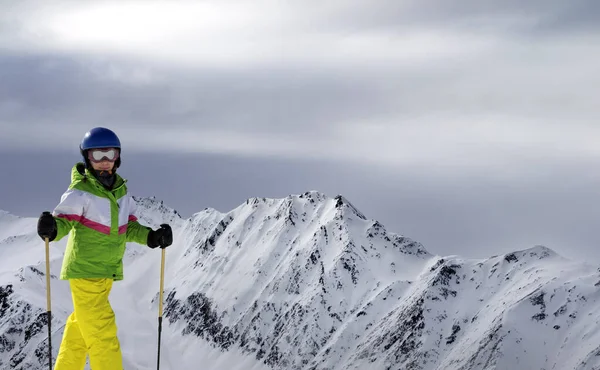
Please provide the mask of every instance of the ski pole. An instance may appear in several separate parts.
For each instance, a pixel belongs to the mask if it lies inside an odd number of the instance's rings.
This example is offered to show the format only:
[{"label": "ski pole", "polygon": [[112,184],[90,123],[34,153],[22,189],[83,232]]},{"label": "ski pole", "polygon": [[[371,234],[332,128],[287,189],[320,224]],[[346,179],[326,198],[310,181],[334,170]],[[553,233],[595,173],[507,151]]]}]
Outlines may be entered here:
[{"label": "ski pole", "polygon": [[48,331],[48,348],[49,370],[52,370],[52,356],[51,333],[51,317],[52,319],[51,310],[51,302],[50,269],[49,241],[49,237],[45,237],[46,262],[46,279],[47,301],[47,309]]},{"label": "ski pole", "polygon": [[157,370],[160,370],[160,359],[161,339],[162,325],[163,303],[163,294],[164,280],[165,258],[165,248],[162,248],[161,263],[160,281],[159,300],[159,305],[158,328],[158,345],[157,366]]}]

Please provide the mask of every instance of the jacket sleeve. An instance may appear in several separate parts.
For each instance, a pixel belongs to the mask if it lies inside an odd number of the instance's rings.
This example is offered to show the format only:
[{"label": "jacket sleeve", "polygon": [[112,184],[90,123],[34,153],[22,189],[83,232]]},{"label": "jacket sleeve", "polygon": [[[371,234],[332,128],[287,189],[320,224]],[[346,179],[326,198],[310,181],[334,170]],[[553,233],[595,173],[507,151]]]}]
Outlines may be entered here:
[{"label": "jacket sleeve", "polygon": [[60,202],[53,211],[53,215],[56,221],[57,227],[57,235],[54,241],[57,241],[68,235],[76,223],[81,222],[85,211],[87,199],[82,195],[80,191],[72,189],[68,189],[62,196]]},{"label": "jacket sleeve", "polygon": [[134,242],[143,245],[147,245],[147,241],[149,232],[150,232],[151,228],[141,225],[138,221],[136,215],[137,207],[134,200],[130,198],[129,206],[130,204],[129,218],[127,230],[126,235],[126,242]]}]

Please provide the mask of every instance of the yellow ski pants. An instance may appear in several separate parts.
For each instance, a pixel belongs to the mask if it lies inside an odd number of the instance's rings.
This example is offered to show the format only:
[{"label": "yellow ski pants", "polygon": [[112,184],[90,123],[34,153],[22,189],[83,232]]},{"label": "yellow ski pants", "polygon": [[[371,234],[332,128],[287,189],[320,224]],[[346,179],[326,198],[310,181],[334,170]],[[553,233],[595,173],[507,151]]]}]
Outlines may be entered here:
[{"label": "yellow ski pants", "polygon": [[68,317],[54,370],[84,370],[87,354],[90,358],[90,365],[92,370],[123,370],[120,344],[117,337],[117,330],[115,316],[108,300],[113,283],[113,279],[69,279],[74,309],[73,313]]}]

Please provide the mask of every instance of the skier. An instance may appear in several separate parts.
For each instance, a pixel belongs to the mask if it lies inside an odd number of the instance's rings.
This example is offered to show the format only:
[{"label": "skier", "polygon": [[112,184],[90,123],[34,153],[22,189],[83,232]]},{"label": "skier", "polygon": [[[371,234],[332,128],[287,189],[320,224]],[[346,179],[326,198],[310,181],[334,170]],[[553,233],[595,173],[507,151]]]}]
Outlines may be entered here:
[{"label": "skier", "polygon": [[136,206],[134,201],[128,194],[124,179],[115,172],[121,163],[121,148],[120,141],[115,133],[107,128],[97,127],[86,133],[80,145],[83,163],[77,163],[72,169],[71,184],[52,213],[44,211],[38,221],[38,234],[43,238],[48,237],[50,241],[57,241],[71,232],[63,261],[60,278],[69,281],[74,310],[67,321],[54,370],[83,370],[89,353],[91,368],[95,370],[118,370],[123,369],[121,352],[114,313],[108,299],[114,281],[123,280],[123,258],[126,242],[134,242],[153,248],[165,248],[172,244],[172,229],[167,223],[156,230],[141,225],[135,216]]}]

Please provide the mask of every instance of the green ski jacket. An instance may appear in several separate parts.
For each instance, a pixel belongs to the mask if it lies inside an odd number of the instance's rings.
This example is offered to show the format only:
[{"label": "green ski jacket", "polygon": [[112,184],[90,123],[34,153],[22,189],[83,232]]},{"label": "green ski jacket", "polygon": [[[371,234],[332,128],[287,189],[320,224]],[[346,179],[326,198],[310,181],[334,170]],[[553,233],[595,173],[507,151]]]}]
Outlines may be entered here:
[{"label": "green ski jacket", "polygon": [[123,280],[123,259],[126,242],[135,242],[146,246],[150,228],[140,225],[135,215],[136,207],[135,201],[127,193],[126,181],[117,174],[113,190],[106,189],[85,167],[83,163],[78,163],[72,168],[71,183],[67,191],[62,195],[60,204],[53,210],[53,215],[57,223],[57,235],[54,241],[58,241],[70,233],[64,257],[60,275],[60,279],[87,278],[111,278],[115,280]]}]

